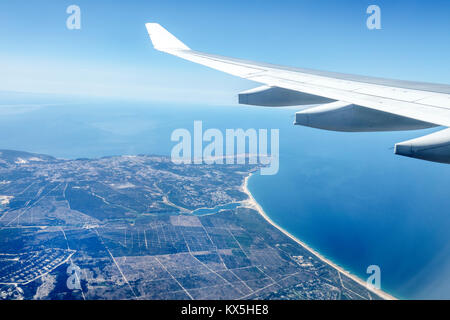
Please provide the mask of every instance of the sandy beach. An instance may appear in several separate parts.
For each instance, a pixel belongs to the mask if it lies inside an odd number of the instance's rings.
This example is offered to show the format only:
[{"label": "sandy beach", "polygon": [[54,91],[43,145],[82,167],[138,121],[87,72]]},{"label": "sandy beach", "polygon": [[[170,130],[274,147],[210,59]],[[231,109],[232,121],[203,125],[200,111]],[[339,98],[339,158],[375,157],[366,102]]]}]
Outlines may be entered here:
[{"label": "sandy beach", "polygon": [[243,202],[248,207],[250,207],[258,211],[265,220],[284,234],[303,247],[319,259],[332,267],[346,276],[350,278],[359,284],[365,287],[372,292],[377,295],[387,300],[397,300],[396,298],[379,289],[368,287],[365,281],[345,270],[339,266],[323,256],[303,242],[298,239],[275,223],[265,212],[262,207],[258,204],[251,193],[248,188],[248,181],[252,174],[251,174],[245,178],[244,183],[242,187],[243,191],[248,195],[249,199]]}]

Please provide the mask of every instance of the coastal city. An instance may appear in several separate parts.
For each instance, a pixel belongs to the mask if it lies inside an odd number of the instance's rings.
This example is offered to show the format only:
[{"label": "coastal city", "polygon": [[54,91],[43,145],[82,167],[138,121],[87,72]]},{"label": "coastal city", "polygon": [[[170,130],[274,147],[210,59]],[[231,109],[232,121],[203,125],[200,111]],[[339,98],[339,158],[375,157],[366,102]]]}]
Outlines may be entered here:
[{"label": "coastal city", "polygon": [[353,299],[392,299],[380,290],[366,287],[364,282],[346,272],[326,259],[273,223],[252,196],[247,187],[248,178],[259,169],[258,165],[186,165],[174,164],[166,157],[141,155],[69,160],[56,159],[50,156],[9,150],[0,150],[0,196],[2,200],[0,210],[0,299]]}]

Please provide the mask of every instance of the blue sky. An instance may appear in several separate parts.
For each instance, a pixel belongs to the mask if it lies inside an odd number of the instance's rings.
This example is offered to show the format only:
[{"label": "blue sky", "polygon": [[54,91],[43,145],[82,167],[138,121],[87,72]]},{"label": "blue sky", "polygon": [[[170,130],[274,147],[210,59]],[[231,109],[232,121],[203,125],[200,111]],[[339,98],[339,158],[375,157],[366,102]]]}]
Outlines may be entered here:
[{"label": "blue sky", "polygon": [[[0,80],[0,91],[44,92],[131,99],[178,102],[183,101],[213,104],[234,104],[239,91],[257,86],[256,84],[165,55],[153,50],[144,26],[145,22],[159,22],[192,48],[213,53],[285,65],[409,80],[450,83],[450,73],[448,33],[450,29],[450,1],[360,1],[356,0],[328,1],[323,0],[297,1],[129,1],[83,0],[61,1],[29,1],[17,0],[0,2],[0,68],[3,76]],[[71,3],[81,7],[82,30],[67,30],[66,25],[66,9]],[[366,9],[372,3],[381,7],[382,30],[367,30],[366,25]]]}]

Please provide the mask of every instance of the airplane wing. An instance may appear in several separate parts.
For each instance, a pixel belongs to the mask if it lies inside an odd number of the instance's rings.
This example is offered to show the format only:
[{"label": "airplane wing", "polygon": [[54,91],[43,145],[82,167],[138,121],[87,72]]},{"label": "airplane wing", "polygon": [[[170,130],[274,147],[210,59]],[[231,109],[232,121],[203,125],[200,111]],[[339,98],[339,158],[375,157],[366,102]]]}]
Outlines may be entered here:
[{"label": "airplane wing", "polygon": [[[264,86],[239,94],[239,103],[267,106],[301,105],[310,104],[323,104],[318,107],[296,112],[296,124],[337,131],[385,131],[421,129],[436,126],[450,127],[450,85],[393,80],[280,66],[208,54],[192,50],[157,23],[147,23],[146,26],[155,49],[233,75],[263,84]],[[450,163],[450,129],[439,135],[439,139],[431,135],[405,142],[396,147],[397,154],[434,161]],[[435,153],[439,149],[437,158],[429,153]],[[442,157],[442,147],[446,150]]]}]

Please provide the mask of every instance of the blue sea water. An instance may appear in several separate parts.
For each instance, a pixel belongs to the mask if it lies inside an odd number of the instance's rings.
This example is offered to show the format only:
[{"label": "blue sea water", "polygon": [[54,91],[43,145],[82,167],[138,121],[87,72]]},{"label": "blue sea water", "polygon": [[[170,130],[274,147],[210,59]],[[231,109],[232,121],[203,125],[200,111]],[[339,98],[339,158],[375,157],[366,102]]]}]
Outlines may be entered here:
[{"label": "blue sea water", "polygon": [[96,157],[126,154],[157,154],[168,155],[175,143],[169,140],[173,129],[182,128],[193,130],[193,120],[202,120],[204,129],[217,128],[223,131],[227,128],[276,128],[280,130],[280,169],[278,174],[273,176],[254,175],[249,181],[249,187],[255,198],[275,222],[330,259],[364,279],[368,276],[365,271],[369,265],[378,265],[381,269],[381,288],[400,298],[450,298],[450,166],[394,156],[392,147],[395,143],[437,130],[391,133],[341,133],[324,131],[292,125],[296,109],[290,108],[273,109],[256,107],[177,105],[123,101],[82,101],[62,99],[51,101],[44,97],[33,96],[26,99],[4,99],[0,108],[0,148],[42,153],[64,158]]}]

